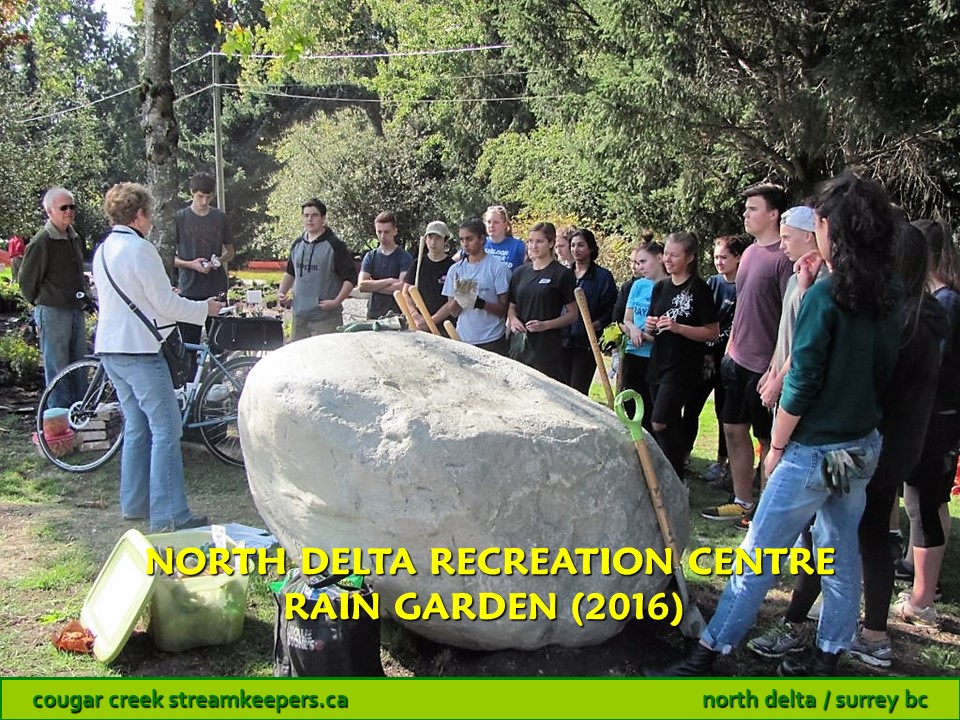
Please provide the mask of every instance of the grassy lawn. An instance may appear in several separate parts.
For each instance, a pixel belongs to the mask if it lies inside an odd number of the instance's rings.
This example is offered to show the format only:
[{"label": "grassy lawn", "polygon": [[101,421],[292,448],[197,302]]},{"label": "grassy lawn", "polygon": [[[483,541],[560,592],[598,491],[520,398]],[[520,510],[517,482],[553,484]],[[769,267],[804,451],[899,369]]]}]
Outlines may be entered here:
[{"label": "grassy lawn", "polygon": [[[228,649],[208,648],[173,654],[157,651],[141,625],[117,660],[107,667],[90,657],[57,652],[49,636],[65,620],[78,617],[87,591],[115,542],[127,528],[144,526],[122,521],[117,505],[118,460],[88,475],[71,475],[56,470],[37,455],[29,439],[30,420],[21,415],[0,415],[0,532],[6,560],[0,567],[0,669],[5,675],[62,676],[91,675],[160,676],[186,675],[271,676],[275,606],[265,578],[251,577],[244,636]],[[654,623],[632,623],[618,636],[597,647],[576,649],[548,648],[535,652],[468,653],[429,643],[387,620],[382,623],[382,658],[388,676],[490,675],[637,676],[643,657],[671,658],[681,653],[685,643],[674,629]],[[948,559],[942,580],[946,600],[939,606],[944,621],[939,631],[890,623],[898,655],[892,675],[956,675],[960,670],[960,568]],[[185,466],[192,511],[209,514],[216,520],[262,526],[250,496],[243,471],[223,465],[192,444],[185,444]],[[743,536],[731,525],[701,520],[697,508],[726,499],[694,478],[690,480],[691,546],[736,546]],[[709,403],[702,418],[701,435],[692,462],[695,472],[703,471],[715,453],[717,428]],[[733,675],[770,675],[775,667],[741,651],[719,663],[717,673]],[[708,618],[715,604],[722,578],[687,576],[694,598]],[[782,614],[790,580],[784,576],[763,608],[762,624]],[[842,671],[853,676],[878,673],[846,659]],[[956,522],[952,533],[953,557],[960,542],[960,524]],[[960,502],[950,504],[954,517],[960,517]]]},{"label": "grassy lawn", "polygon": [[230,275],[244,281],[258,281],[265,284],[272,285],[279,284],[284,274],[284,271],[244,270],[231,270]]}]

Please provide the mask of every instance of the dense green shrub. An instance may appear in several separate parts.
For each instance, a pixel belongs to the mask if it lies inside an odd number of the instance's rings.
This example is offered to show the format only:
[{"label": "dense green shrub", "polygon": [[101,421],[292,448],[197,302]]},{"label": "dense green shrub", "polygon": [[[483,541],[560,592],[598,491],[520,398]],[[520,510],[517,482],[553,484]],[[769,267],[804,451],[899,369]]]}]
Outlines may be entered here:
[{"label": "dense green shrub", "polygon": [[17,382],[24,383],[31,383],[36,380],[40,370],[41,355],[39,349],[27,343],[17,331],[8,331],[0,336],[0,369],[9,371]]}]

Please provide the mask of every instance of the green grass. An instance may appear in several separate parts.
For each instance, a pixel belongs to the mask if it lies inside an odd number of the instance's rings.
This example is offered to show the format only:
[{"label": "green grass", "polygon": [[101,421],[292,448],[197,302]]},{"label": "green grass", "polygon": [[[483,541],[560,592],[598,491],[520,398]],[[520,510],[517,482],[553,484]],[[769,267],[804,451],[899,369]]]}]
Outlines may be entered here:
[{"label": "green grass", "polygon": [[[203,648],[176,654],[158,653],[141,624],[114,665],[104,666],[92,658],[56,652],[49,641],[50,632],[63,621],[78,617],[87,592],[118,537],[131,525],[120,520],[117,504],[118,460],[91,474],[73,475],[56,470],[37,455],[28,437],[32,428],[28,418],[0,414],[0,522],[6,542],[4,563],[0,565],[0,652],[5,670],[14,675],[57,676],[156,676],[173,675],[270,676],[272,672],[272,631],[276,609],[266,578],[251,577],[243,639],[229,648]],[[390,620],[382,624],[382,653],[390,675],[580,674],[636,675],[637,652],[677,654],[681,640],[675,631],[633,626],[616,638],[596,648],[572,649],[549,648],[535,653],[465,653],[420,639]],[[185,471],[191,508],[220,520],[263,526],[251,499],[243,471],[213,460],[202,447],[184,444]],[[949,630],[937,636],[899,631],[895,638],[912,675],[956,675],[960,668],[960,642]],[[690,546],[734,547],[742,541],[743,534],[729,524],[702,520],[698,509],[727,499],[695,478],[690,480]],[[956,628],[960,609],[960,564],[950,561],[960,540],[960,519],[953,525],[950,554],[941,579],[948,600],[938,606],[949,628]],[[715,457],[718,427],[709,401],[701,418],[701,431],[691,464],[697,474]],[[695,576],[687,570],[686,577],[699,605],[707,616],[726,578]],[[792,578],[782,577],[763,612],[768,619],[780,612]],[[734,665],[723,665],[722,672],[744,671],[754,675],[771,672],[743,652]],[[949,509],[955,518],[960,518],[960,502],[952,502]],[[861,674],[861,666],[849,665],[850,674]]]},{"label": "green grass", "polygon": [[284,274],[284,271],[246,270],[231,270],[230,275],[242,280],[253,281],[259,281],[266,284],[279,284]]},{"label": "green grass", "polygon": [[96,574],[97,565],[85,550],[75,547],[61,546],[57,559],[52,564],[36,568],[15,582],[15,588],[23,590],[68,590],[89,581],[90,577]]}]

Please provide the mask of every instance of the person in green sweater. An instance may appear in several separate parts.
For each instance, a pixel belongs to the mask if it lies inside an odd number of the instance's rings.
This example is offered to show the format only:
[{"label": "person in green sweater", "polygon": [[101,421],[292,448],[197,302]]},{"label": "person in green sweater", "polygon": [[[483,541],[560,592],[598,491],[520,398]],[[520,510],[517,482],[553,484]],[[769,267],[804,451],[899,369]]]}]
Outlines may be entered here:
[{"label": "person in green sweater", "polygon": [[[73,194],[65,188],[56,187],[47,191],[43,199],[43,208],[49,218],[44,226],[27,244],[19,277],[21,295],[34,306],[34,316],[38,330],[46,385],[50,385],[55,377],[70,364],[83,358],[88,351],[84,312],[88,290],[83,263],[84,243],[74,228],[76,204]],[[58,383],[50,402],[50,407],[67,407],[82,396],[84,389],[74,381],[66,391]]]},{"label": "person in green sweater", "polygon": [[[867,484],[877,465],[881,447],[879,398],[893,371],[900,339],[900,311],[902,288],[893,270],[894,219],[887,194],[877,182],[847,171],[826,184],[815,204],[815,231],[819,251],[832,273],[816,282],[805,295],[796,320],[791,366],[786,376],[765,465],[769,480],[741,549],[752,555],[758,550],[790,549],[810,517],[816,514],[813,535],[816,548],[833,549],[832,575],[822,576],[823,604],[816,643],[806,655],[785,658],[778,669],[783,676],[833,675],[839,655],[848,648],[858,627],[860,568],[857,528],[864,508]],[[754,623],[759,608],[776,577],[768,554],[759,574],[747,567],[728,582],[714,615],[693,651],[685,658],[657,674],[678,676],[709,675],[715,659],[738,646]],[[807,256],[800,271],[816,275],[817,259]]]}]

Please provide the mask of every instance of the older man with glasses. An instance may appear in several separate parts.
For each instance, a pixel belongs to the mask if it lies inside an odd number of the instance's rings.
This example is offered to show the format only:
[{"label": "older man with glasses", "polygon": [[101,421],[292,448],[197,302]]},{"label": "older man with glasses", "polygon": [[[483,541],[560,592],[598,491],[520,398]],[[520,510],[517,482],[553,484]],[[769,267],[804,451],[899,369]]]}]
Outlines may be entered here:
[{"label": "older man with glasses", "polygon": [[[50,383],[63,368],[87,354],[87,343],[83,310],[86,304],[87,288],[83,265],[83,242],[73,227],[76,211],[74,197],[70,191],[59,187],[48,190],[43,199],[43,207],[48,217],[46,224],[28,243],[20,272],[20,286],[23,297],[35,307],[35,317],[38,329],[46,383]],[[68,397],[63,392],[61,397],[52,398],[51,407],[66,407],[77,398]]]}]

